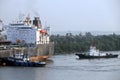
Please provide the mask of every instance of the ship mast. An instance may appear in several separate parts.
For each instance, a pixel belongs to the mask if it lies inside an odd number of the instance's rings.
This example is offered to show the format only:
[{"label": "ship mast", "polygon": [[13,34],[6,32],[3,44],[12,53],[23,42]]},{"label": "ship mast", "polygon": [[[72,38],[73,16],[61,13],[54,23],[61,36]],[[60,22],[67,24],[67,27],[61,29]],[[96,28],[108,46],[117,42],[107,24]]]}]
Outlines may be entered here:
[{"label": "ship mast", "polygon": [[96,49],[96,41],[94,41],[94,46]]},{"label": "ship mast", "polygon": [[21,13],[19,13],[19,20],[17,21],[22,22],[24,21],[24,17],[25,15]]}]

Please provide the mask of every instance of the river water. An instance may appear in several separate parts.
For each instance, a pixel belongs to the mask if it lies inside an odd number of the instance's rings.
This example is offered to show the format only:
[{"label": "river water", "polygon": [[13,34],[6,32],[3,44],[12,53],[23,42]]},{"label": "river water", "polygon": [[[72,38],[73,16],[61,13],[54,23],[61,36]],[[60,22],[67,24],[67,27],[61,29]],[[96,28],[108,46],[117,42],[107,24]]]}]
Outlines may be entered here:
[{"label": "river water", "polygon": [[[83,60],[79,60],[78,57],[73,54],[69,55],[60,55],[52,56],[45,67],[0,67],[0,80],[120,80],[120,57],[116,58],[108,59],[101,59]],[[116,53],[120,53],[120,52],[113,52]]]}]

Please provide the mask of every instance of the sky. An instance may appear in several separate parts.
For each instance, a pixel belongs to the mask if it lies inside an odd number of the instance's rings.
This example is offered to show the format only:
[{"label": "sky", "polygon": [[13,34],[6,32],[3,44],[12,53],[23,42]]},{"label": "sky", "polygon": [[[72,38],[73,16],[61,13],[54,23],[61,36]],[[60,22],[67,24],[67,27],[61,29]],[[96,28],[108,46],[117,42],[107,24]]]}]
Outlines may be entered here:
[{"label": "sky", "polygon": [[51,27],[51,31],[120,31],[120,0],[0,0],[0,19],[4,22],[2,23],[7,24],[19,18],[19,14],[24,14],[27,16],[29,13],[32,18],[35,16],[40,16],[41,21],[43,26],[48,25]]}]

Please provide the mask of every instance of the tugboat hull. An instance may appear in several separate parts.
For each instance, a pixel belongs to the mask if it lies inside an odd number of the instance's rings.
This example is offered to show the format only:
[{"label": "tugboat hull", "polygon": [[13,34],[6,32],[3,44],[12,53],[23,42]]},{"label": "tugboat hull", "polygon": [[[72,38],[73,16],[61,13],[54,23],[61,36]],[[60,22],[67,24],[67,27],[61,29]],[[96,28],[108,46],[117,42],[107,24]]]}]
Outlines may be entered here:
[{"label": "tugboat hull", "polygon": [[23,59],[18,59],[10,57],[6,57],[8,58],[3,58],[2,60],[2,64],[5,66],[17,66],[30,67],[43,67],[47,64],[44,62],[37,62],[25,61],[21,60]]},{"label": "tugboat hull", "polygon": [[119,56],[117,54],[113,55],[114,54],[110,54],[102,56],[94,56],[82,54],[76,54],[79,58],[80,59],[91,59],[104,58],[117,58]]}]

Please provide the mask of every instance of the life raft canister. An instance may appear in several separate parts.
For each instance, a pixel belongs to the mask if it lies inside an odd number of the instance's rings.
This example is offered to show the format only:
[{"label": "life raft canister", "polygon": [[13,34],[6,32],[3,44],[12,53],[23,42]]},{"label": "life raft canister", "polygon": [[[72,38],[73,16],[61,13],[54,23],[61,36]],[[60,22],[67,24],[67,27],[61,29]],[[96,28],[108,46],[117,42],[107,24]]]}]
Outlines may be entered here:
[{"label": "life raft canister", "polygon": [[45,34],[43,33],[47,33],[48,32],[44,29],[40,30],[40,33]]}]

